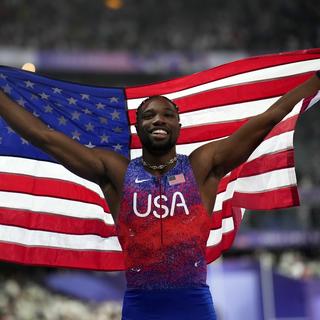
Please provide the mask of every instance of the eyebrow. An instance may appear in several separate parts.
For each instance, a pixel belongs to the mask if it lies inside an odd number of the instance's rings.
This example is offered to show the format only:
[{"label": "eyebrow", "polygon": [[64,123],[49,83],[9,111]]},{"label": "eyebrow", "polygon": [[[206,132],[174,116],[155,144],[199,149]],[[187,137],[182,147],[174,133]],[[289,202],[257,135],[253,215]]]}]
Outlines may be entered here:
[{"label": "eyebrow", "polygon": [[[164,108],[162,109],[166,111],[170,111],[176,113],[177,113],[177,111],[174,107],[168,106],[167,106]],[[154,111],[154,110],[151,106],[151,109],[148,109],[149,106],[148,105],[145,109],[141,110],[143,114],[144,113],[150,111]]]},{"label": "eyebrow", "polygon": [[152,109],[149,109],[145,110],[141,110],[141,114],[147,113],[150,112],[154,112],[154,110]]},{"label": "eyebrow", "polygon": [[165,110],[169,110],[175,112],[176,112],[176,109],[172,106],[169,106],[165,107]]}]

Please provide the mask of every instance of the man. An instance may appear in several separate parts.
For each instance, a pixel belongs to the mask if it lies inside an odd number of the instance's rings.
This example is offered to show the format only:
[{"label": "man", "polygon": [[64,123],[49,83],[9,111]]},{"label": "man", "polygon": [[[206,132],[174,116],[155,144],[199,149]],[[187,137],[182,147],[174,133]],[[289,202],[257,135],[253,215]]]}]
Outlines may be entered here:
[{"label": "man", "polygon": [[126,258],[128,288],[125,295],[123,309],[123,319],[215,319],[214,310],[210,293],[206,284],[205,247],[210,228],[210,215],[213,209],[218,185],[221,178],[233,169],[245,161],[275,125],[281,121],[301,99],[312,95],[320,89],[320,71],[314,76],[282,97],[265,112],[254,117],[228,138],[206,144],[192,152],[189,157],[176,154],[176,144],[180,130],[178,108],[173,102],[162,96],[151,97],[143,102],[137,110],[137,132],[142,143],[143,156],[132,161],[112,151],[87,148],[61,133],[50,129],[37,118],[8,98],[4,93],[0,92],[0,114],[9,125],[23,137],[52,156],[72,172],[99,185],[105,196],[117,227],[119,239]]}]

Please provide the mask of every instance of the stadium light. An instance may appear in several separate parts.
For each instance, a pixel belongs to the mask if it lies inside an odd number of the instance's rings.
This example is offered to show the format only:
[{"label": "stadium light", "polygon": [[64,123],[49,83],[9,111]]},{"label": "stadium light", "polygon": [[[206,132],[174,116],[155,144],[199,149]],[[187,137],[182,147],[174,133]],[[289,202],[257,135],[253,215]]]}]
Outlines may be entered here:
[{"label": "stadium light", "polygon": [[122,0],[105,0],[105,6],[110,9],[115,10],[121,9],[122,8],[124,4]]},{"label": "stadium light", "polygon": [[22,69],[27,71],[34,72],[36,71],[36,68],[34,64],[32,63],[25,63],[22,67]]}]

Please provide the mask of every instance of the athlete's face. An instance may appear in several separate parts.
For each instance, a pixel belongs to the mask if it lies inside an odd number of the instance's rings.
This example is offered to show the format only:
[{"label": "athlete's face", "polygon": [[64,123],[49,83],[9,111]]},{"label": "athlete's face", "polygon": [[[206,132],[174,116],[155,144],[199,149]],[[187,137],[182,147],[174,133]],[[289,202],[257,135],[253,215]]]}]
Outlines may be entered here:
[{"label": "athlete's face", "polygon": [[139,114],[136,127],[138,135],[144,148],[153,153],[164,153],[170,151],[176,144],[180,131],[179,115],[174,105],[165,99],[160,97],[157,97],[145,103],[139,111]]}]

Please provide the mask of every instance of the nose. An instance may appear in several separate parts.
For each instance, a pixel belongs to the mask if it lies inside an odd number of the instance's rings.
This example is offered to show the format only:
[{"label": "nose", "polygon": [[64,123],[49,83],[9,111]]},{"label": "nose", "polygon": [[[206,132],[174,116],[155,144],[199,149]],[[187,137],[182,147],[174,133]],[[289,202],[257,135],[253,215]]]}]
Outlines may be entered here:
[{"label": "nose", "polygon": [[152,123],[153,125],[157,125],[166,123],[165,121],[165,117],[160,114],[156,114],[153,119]]}]

